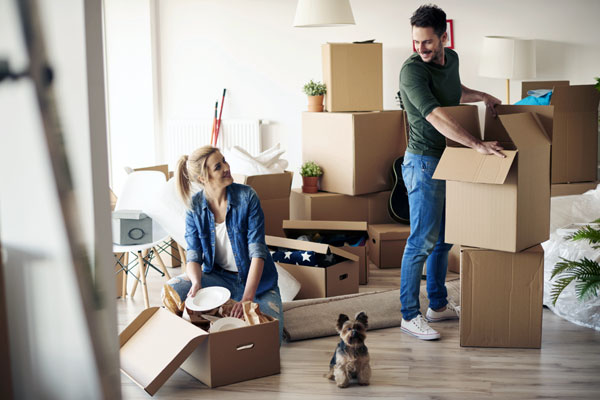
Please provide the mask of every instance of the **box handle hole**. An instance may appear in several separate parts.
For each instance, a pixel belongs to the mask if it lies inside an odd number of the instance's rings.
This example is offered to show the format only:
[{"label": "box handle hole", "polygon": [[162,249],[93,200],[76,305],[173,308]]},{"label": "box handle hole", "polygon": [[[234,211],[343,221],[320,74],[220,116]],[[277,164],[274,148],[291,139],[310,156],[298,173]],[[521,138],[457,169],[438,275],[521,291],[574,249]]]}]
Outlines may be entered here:
[{"label": "box handle hole", "polygon": [[339,278],[340,282],[342,280],[344,280],[348,278],[348,274],[346,273],[339,276]]},{"label": "box handle hole", "polygon": [[238,346],[236,349],[238,351],[253,349],[254,345],[252,342],[251,344],[247,344]]}]

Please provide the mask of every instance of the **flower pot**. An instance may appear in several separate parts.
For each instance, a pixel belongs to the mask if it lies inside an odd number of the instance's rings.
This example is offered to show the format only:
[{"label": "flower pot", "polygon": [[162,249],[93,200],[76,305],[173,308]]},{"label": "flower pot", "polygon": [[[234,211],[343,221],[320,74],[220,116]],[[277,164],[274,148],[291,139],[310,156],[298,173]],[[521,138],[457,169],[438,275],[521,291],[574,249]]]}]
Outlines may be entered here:
[{"label": "flower pot", "polygon": [[324,95],[319,95],[321,96],[308,96],[308,111],[311,112],[322,112],[323,110],[323,101]]},{"label": "flower pot", "polygon": [[319,177],[306,177],[302,177],[303,181],[302,192],[305,193],[317,193],[318,191],[318,181]]}]

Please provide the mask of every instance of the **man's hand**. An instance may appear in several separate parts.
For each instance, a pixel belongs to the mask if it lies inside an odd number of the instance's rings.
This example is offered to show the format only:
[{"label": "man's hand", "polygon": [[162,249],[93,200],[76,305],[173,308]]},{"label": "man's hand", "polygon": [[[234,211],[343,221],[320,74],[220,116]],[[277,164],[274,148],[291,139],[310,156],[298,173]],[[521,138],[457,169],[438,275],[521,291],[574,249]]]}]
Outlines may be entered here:
[{"label": "man's hand", "polygon": [[475,150],[476,150],[480,153],[484,154],[489,155],[493,154],[499,157],[503,158],[507,157],[500,151],[504,148],[498,144],[498,141],[481,141],[475,146]]},{"label": "man's hand", "polygon": [[494,117],[497,117],[497,113],[495,109],[495,106],[501,104],[501,100],[498,99],[493,96],[486,93],[482,93],[482,99],[487,109],[491,112]]}]

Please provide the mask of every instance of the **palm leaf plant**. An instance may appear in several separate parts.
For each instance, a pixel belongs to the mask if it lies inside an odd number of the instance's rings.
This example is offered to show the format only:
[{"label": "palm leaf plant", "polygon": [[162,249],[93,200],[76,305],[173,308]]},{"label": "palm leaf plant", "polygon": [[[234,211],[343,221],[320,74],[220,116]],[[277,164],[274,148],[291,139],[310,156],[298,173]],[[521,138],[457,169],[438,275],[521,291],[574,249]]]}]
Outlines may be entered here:
[{"label": "palm leaf plant", "polygon": [[[580,301],[597,296],[600,289],[600,264],[596,261],[585,258],[575,261],[565,259],[561,257],[563,261],[556,264],[552,272],[551,279],[558,277],[551,290],[551,297],[554,306],[563,290],[574,280],[576,284],[575,291],[577,296]],[[600,249],[600,230],[588,225],[586,225],[565,239],[576,241],[581,240],[587,240],[594,249]],[[600,223],[600,218],[593,222]]]}]

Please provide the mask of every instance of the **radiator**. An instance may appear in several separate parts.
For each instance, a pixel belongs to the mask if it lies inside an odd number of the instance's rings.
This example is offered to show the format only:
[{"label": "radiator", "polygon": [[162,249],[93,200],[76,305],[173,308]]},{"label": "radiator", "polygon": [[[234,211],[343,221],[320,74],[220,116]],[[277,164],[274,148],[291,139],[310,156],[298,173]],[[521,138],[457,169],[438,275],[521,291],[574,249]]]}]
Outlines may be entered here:
[{"label": "radiator", "polygon": [[[177,161],[182,155],[189,154],[194,150],[199,147],[210,144],[213,120],[169,120],[166,124],[165,140],[167,161],[171,169],[174,169]],[[252,155],[257,155],[262,151],[262,147],[260,129],[261,121],[257,119],[242,120],[243,119],[236,119],[232,120],[222,120],[222,123],[218,140],[217,147],[224,149],[229,149],[233,146],[238,146],[242,148]]]}]

